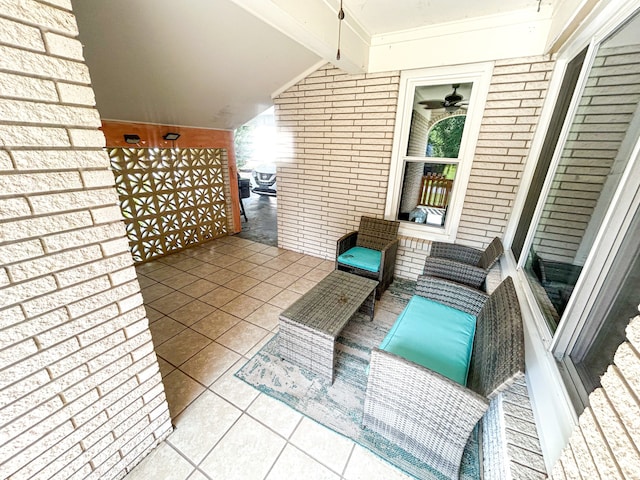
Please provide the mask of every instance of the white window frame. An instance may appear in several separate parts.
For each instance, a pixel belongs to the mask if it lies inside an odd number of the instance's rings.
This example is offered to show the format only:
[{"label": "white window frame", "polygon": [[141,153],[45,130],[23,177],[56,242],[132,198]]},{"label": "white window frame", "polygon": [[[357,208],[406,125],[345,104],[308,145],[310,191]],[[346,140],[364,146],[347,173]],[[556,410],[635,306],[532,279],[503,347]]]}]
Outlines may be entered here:
[{"label": "white window frame", "polygon": [[[398,106],[396,117],[390,172],[385,211],[385,219],[396,220],[402,188],[405,161],[419,158],[406,156],[410,130],[414,96],[416,87],[463,83],[473,83],[465,125],[460,147],[458,166],[451,196],[451,201],[444,227],[440,227],[401,221],[398,235],[436,241],[454,241],[458,230],[468,183],[494,65],[492,61],[474,64],[403,71],[401,73]],[[421,161],[432,163],[453,163],[448,159],[442,159],[431,157],[421,157]]]}]

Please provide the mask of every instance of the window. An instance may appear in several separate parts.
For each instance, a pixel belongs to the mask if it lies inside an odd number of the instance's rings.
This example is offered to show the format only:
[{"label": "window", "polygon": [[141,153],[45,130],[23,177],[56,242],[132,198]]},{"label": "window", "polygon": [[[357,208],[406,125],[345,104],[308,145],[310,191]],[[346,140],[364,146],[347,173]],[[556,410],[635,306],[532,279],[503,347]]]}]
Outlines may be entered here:
[{"label": "window", "polygon": [[[600,376],[612,361],[613,354],[624,338],[624,329],[630,318],[637,314],[637,306],[640,301],[638,268],[640,245],[639,210],[640,200],[640,108],[640,13],[606,36],[593,39],[589,48],[576,55],[567,65],[565,77],[524,209],[514,238],[513,249],[524,279],[529,287],[529,295],[544,320],[540,330],[548,333],[549,343],[577,412],[581,412],[588,401],[588,396],[599,384]],[[537,201],[536,213],[527,212],[527,205]]]},{"label": "window", "polygon": [[399,106],[396,124],[390,181],[385,216],[390,219],[401,220],[400,234],[434,240],[453,240],[457,230],[488,88],[492,69],[492,64],[478,64],[444,69],[432,69],[403,72],[401,78]]}]

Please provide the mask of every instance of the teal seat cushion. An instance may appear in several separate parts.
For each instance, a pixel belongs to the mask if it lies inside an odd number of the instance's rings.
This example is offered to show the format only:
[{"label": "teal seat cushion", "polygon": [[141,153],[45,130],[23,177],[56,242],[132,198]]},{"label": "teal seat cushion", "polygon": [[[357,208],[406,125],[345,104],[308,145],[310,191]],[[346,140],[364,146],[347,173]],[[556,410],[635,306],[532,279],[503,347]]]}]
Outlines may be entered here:
[{"label": "teal seat cushion", "polygon": [[380,349],[392,353],[437,372],[462,385],[466,385],[476,325],[476,317],[467,313],[420,296],[414,295],[381,344]]},{"label": "teal seat cushion", "polygon": [[338,262],[347,265],[372,272],[378,272],[379,270],[381,258],[381,252],[376,250],[356,246],[350,249],[338,256]]}]

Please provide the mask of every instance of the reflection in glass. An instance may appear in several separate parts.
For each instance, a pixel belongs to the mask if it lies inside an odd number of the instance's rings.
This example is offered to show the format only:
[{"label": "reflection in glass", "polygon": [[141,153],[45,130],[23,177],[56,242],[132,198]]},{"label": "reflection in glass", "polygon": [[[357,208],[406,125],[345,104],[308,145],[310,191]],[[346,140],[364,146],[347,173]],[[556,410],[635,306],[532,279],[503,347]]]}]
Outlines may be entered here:
[{"label": "reflection in glass", "polygon": [[631,24],[620,30],[600,45],[568,134],[532,243],[525,268],[530,284],[551,331],[555,331],[571,296],[621,179],[639,132],[637,107],[640,96],[640,70],[638,64],[640,53],[640,38],[638,26]]},{"label": "reflection in glass", "polygon": [[[406,153],[402,188],[397,219],[439,227],[444,227],[459,162],[460,148],[466,120],[467,100],[471,94],[472,82],[467,84],[419,86],[415,88],[412,115]],[[428,158],[438,159],[438,162],[424,161]]]}]

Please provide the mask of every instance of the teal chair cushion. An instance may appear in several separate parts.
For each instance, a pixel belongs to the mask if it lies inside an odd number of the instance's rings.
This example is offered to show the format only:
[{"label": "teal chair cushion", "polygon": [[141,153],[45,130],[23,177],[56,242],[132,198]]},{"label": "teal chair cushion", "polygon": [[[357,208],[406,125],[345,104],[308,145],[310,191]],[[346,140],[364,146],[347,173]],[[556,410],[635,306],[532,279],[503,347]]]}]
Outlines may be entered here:
[{"label": "teal chair cushion", "polygon": [[466,385],[474,338],[476,322],[475,316],[417,295],[411,299],[381,344],[380,349],[392,353],[437,372],[462,385]]},{"label": "teal chair cushion", "polygon": [[348,265],[353,267],[372,272],[378,272],[380,267],[381,257],[381,252],[376,250],[356,246],[348,250],[339,256],[338,257],[338,261],[339,263]]}]

